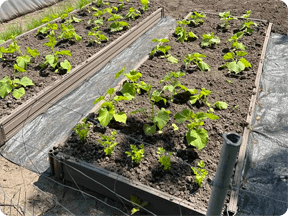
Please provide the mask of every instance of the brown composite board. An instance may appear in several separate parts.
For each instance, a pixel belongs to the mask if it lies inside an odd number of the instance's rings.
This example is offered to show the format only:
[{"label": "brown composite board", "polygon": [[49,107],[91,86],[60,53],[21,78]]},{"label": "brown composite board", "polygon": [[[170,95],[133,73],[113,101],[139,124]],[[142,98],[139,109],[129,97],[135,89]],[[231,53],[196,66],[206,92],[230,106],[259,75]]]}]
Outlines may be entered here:
[{"label": "brown composite board", "polygon": [[249,109],[248,115],[246,121],[249,125],[245,127],[243,135],[243,140],[239,151],[238,162],[236,168],[235,175],[232,184],[233,184],[233,188],[235,188],[236,189],[231,192],[230,200],[228,206],[228,210],[233,213],[237,213],[237,205],[238,201],[239,189],[241,181],[242,173],[244,166],[246,152],[249,140],[249,136],[254,112],[256,103],[257,97],[259,90],[260,81],[265,57],[266,50],[268,43],[271,31],[272,25],[272,23],[269,23],[269,25],[266,31],[266,34],[265,39],[263,44],[262,53],[260,59],[257,73],[255,81],[255,86],[257,87],[253,89],[253,93],[250,104]]},{"label": "brown composite board", "polygon": [[55,156],[49,156],[53,161],[53,171],[55,175],[63,180],[67,180],[71,182],[75,182],[79,185],[101,194],[115,200],[119,200],[119,196],[125,197],[128,201],[120,198],[126,205],[131,205],[130,198],[131,200],[131,195],[135,195],[141,200],[150,202],[145,208],[157,215],[205,215],[205,213],[193,209],[190,203],[174,196],[150,187],[138,182],[132,181],[127,178],[83,161],[77,160],[73,157],[66,155],[60,152]]},{"label": "brown composite board", "polygon": [[80,65],[75,68],[68,74],[63,77],[63,79],[56,81],[53,85],[48,87],[19,107],[14,110],[11,114],[0,121],[0,125],[3,126],[6,137],[6,141],[10,138],[22,128],[24,123],[26,123],[34,119],[35,117],[44,112],[55,102],[81,84],[86,79],[92,76],[95,72],[101,68],[127,47],[158,22],[163,15],[163,8],[160,8],[147,18],[114,41]]}]

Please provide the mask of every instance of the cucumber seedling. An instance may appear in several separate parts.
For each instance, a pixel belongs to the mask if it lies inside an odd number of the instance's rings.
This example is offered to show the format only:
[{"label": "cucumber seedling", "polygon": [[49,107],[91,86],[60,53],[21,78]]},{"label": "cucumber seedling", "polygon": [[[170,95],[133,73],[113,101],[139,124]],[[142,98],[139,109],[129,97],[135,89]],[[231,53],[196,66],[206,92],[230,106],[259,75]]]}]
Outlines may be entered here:
[{"label": "cucumber seedling", "polygon": [[171,46],[163,46],[163,44],[169,42],[169,40],[167,39],[161,38],[163,39],[153,39],[152,42],[154,42],[159,43],[151,50],[150,55],[150,57],[153,57],[156,53],[159,54],[160,54],[160,58],[167,58],[168,61],[172,63],[178,63],[178,59],[174,57],[170,54],[168,54],[168,52],[171,48]]},{"label": "cucumber seedling", "polygon": [[[125,4],[125,0],[119,0],[119,2],[122,2],[118,5],[118,9],[121,10],[124,8]],[[126,2],[129,2],[129,0],[126,0]]]},{"label": "cucumber seedling", "polygon": [[190,16],[191,20],[189,20],[191,25],[191,22],[194,26],[198,26],[204,23],[204,22],[203,18],[207,18],[206,17],[205,13],[197,13],[196,11],[191,15]]},{"label": "cucumber seedling", "polygon": [[195,114],[194,113],[193,111],[186,109],[184,109],[184,110],[178,113],[174,116],[175,120],[178,124],[182,124],[186,122],[187,121],[189,122],[186,126],[188,130],[189,131],[185,134],[188,145],[191,145],[196,147],[198,151],[204,148],[206,145],[208,141],[209,137],[208,138],[208,133],[205,129],[200,126],[204,126],[204,122],[203,120],[208,118],[212,120],[216,120],[220,118],[219,117],[211,113],[207,113],[199,112]]},{"label": "cucumber seedling", "polygon": [[188,66],[192,61],[195,65],[197,65],[200,70],[203,71],[207,71],[205,70],[209,71],[210,69],[209,65],[208,64],[204,62],[202,58],[205,58],[206,56],[207,55],[196,53],[192,53],[194,54],[187,54],[185,59],[183,60],[186,66],[186,70]]},{"label": "cucumber seedling", "polygon": [[203,39],[201,43],[201,46],[204,47],[209,47],[207,46],[213,47],[218,44],[220,43],[220,38],[216,36],[215,37],[213,31],[212,33],[206,34],[204,34],[202,35]]},{"label": "cucumber seedling", "polygon": [[253,30],[252,25],[257,26],[257,23],[253,22],[254,21],[249,21],[249,18],[251,14],[251,10],[249,10],[245,12],[247,13],[243,15],[242,14],[241,18],[246,18],[246,21],[245,22],[241,24],[240,31],[245,31],[243,32],[250,35],[252,34],[254,29]]},{"label": "cucumber seedling", "polygon": [[82,123],[77,124],[73,129],[78,136],[80,141],[85,142],[89,135],[89,128],[91,125],[90,123],[86,123],[87,119],[88,118],[84,118],[82,121]]},{"label": "cucumber seedling", "polygon": [[121,15],[117,14],[113,14],[112,12],[108,12],[111,16],[108,20],[108,21],[112,21],[112,22],[109,27],[111,32],[116,32],[121,31],[125,28],[129,28],[129,24],[127,22],[123,21],[118,21],[124,18]]},{"label": "cucumber seedling", "polygon": [[91,44],[94,43],[101,44],[102,42],[106,42],[110,40],[103,34],[101,34],[101,31],[95,31],[91,30],[93,31],[88,32],[88,36],[93,36],[94,38],[89,40],[90,45]]},{"label": "cucumber seedling", "polygon": [[48,35],[50,33],[51,35],[55,35],[54,30],[55,32],[58,28],[58,25],[55,23],[51,23],[53,24],[48,23],[46,26],[39,28],[36,34],[34,35],[36,36],[40,34],[41,33],[43,35]]},{"label": "cucumber seedling", "polygon": [[104,0],[97,0],[96,2],[96,6],[99,7],[102,5],[105,5],[109,6],[109,2],[105,2]]},{"label": "cucumber seedling", "polygon": [[[148,202],[146,201],[142,201],[137,197],[135,195],[131,195],[131,201],[133,205],[134,206],[135,206],[131,211],[131,215],[135,214],[136,212],[140,211],[140,207],[139,207],[140,206],[143,207],[147,206],[148,204]],[[138,204],[136,205],[134,204]],[[140,205],[138,206],[137,205],[138,205]]]},{"label": "cucumber seedling", "polygon": [[208,171],[204,168],[205,166],[204,162],[202,159],[201,161],[197,163],[198,167],[196,168],[191,167],[191,168],[196,176],[195,177],[195,181],[199,186],[200,187],[201,187],[203,182],[208,174]]},{"label": "cucumber seedling", "polygon": [[144,11],[143,12],[147,11],[149,7],[148,4],[150,3],[149,0],[140,0],[142,5],[142,8],[140,8]]},{"label": "cucumber seedling", "polygon": [[125,154],[127,154],[129,158],[130,156],[132,160],[133,161],[138,164],[144,157],[144,152],[145,152],[144,148],[144,144],[142,144],[139,146],[139,150],[135,145],[130,144],[131,152],[126,151]]},{"label": "cucumber seedling", "polygon": [[97,140],[104,148],[105,155],[111,155],[113,152],[115,147],[116,147],[118,143],[113,141],[116,139],[115,138],[115,137],[117,133],[116,131],[112,131],[110,136],[106,136],[106,135],[99,134],[102,139]]},{"label": "cucumber seedling", "polygon": [[59,35],[58,38],[61,39],[72,39],[74,37],[76,41],[81,41],[82,39],[82,37],[76,33],[76,32],[73,26],[70,24],[67,25],[61,24],[61,30],[62,30]]},{"label": "cucumber seedling", "polygon": [[191,30],[188,34],[188,38],[187,35],[187,29],[183,26],[190,24],[190,21],[184,20],[180,21],[177,21],[178,27],[177,26],[174,33],[177,37],[178,35],[177,41],[182,42],[189,40],[187,39],[189,38],[196,39],[198,38]]},{"label": "cucumber seedling", "polygon": [[126,16],[127,19],[132,18],[130,19],[135,20],[135,18],[137,18],[141,16],[140,10],[139,12],[137,9],[136,9],[132,7],[130,7],[128,12]]},{"label": "cucumber seedling", "polygon": [[74,8],[72,7],[68,7],[66,10],[66,14],[65,12],[62,16],[61,14],[61,19],[66,21],[64,22],[65,24],[78,23],[83,21],[83,20],[76,17],[71,14],[70,15],[68,18],[68,14],[74,10]]},{"label": "cucumber seedling", "polygon": [[251,64],[242,56],[247,56],[247,52],[241,51],[234,51],[227,53],[223,56],[223,60],[227,60],[230,62],[227,62],[223,65],[219,67],[222,68],[228,68],[228,73],[232,72],[236,72],[234,73],[237,74],[243,71],[247,68],[251,68]]},{"label": "cucumber seedling", "polygon": [[219,13],[219,17],[221,17],[221,21],[224,21],[220,24],[219,25],[220,27],[225,30],[229,30],[227,29],[230,28],[229,23],[229,21],[233,20],[237,20],[237,18],[232,16],[230,12],[231,11],[226,11],[228,12]]},{"label": "cucumber seedling", "polygon": [[233,50],[234,51],[238,49],[242,50],[246,50],[246,48],[244,44],[243,43],[239,43],[238,40],[243,37],[244,33],[244,32],[241,31],[234,34],[234,35],[229,38],[231,39],[228,39],[228,42],[232,42],[231,47]]},{"label": "cucumber seedling", "polygon": [[162,165],[164,170],[171,170],[171,160],[170,156],[171,157],[173,153],[171,152],[168,153],[164,148],[158,147],[157,154],[161,157],[158,160],[161,164]]}]

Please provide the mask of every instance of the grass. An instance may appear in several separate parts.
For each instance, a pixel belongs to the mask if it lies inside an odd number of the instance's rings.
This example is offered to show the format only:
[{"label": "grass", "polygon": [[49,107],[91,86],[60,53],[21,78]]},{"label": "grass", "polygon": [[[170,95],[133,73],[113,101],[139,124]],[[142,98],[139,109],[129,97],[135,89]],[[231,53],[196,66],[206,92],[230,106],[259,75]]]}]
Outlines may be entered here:
[{"label": "grass", "polygon": [[49,20],[53,20],[59,17],[65,13],[66,13],[66,8],[71,7],[75,9],[81,9],[86,5],[94,1],[95,0],[77,0],[73,1],[68,1],[60,5],[56,8],[55,7],[51,7],[47,8],[35,18],[32,18],[28,16],[25,20],[25,24],[23,28],[20,23],[16,23],[11,24],[6,27],[5,26],[5,31],[0,33],[0,40],[8,40],[13,36],[17,36],[25,32],[35,28],[43,24],[41,20],[45,17],[49,18]]}]

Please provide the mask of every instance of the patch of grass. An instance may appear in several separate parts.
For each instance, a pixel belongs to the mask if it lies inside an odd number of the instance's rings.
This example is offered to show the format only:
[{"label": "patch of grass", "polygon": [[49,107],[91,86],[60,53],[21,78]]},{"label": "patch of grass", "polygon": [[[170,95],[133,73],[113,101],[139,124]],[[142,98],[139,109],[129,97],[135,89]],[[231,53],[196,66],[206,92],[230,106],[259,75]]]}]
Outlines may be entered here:
[{"label": "patch of grass", "polygon": [[16,23],[9,25],[4,29],[6,30],[0,33],[0,38],[5,41],[10,39],[12,35],[16,36],[22,34],[24,32],[22,28],[20,23]]}]

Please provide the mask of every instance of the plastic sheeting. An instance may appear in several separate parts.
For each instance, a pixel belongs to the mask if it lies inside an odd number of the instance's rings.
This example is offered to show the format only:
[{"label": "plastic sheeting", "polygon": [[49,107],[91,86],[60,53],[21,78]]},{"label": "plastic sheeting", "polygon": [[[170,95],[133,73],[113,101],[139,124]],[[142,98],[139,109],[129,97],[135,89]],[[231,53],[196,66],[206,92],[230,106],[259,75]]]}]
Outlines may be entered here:
[{"label": "plastic sheeting", "polygon": [[0,1],[0,21],[7,21],[20,16],[39,9],[49,5],[54,4],[62,0],[8,0],[4,1],[1,5],[1,0]]},{"label": "plastic sheeting", "polygon": [[269,41],[267,51],[260,83],[260,88],[263,89],[258,96],[258,102],[253,122],[253,129],[250,135],[250,140],[245,172],[244,177],[240,191],[238,204],[238,208],[239,215],[282,215],[287,211],[288,205],[287,194],[288,180],[288,37],[276,34],[272,34]]},{"label": "plastic sheeting", "polygon": [[162,19],[157,25],[143,35],[129,47],[122,52],[103,68],[99,71],[95,71],[95,75],[91,78],[87,80],[79,87],[67,95],[51,107],[43,114],[39,116],[31,122],[25,125],[21,131],[20,131],[3,146],[0,152],[5,158],[30,170],[40,173],[44,172],[49,166],[47,159],[49,151],[57,141],[66,137],[71,133],[71,129],[84,117],[86,116],[93,107],[93,103],[96,98],[105,94],[108,88],[116,86],[123,76],[115,80],[114,76],[124,65],[127,71],[132,70],[151,50],[156,44],[150,41],[155,38],[164,38],[177,25],[174,19],[168,17]]}]

